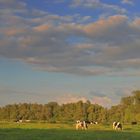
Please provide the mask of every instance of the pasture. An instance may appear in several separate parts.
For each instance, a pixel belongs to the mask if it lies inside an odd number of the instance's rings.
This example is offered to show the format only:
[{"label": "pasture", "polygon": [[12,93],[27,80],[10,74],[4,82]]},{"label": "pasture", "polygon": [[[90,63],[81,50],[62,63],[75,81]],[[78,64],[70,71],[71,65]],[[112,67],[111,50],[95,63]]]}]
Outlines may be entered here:
[{"label": "pasture", "polygon": [[39,122],[33,123],[24,123],[4,122],[0,122],[0,140],[139,140],[140,138],[140,125],[133,125],[135,126],[129,125],[125,125],[123,131],[116,131],[112,130],[112,125],[90,125],[89,129],[87,131],[83,130],[75,130],[75,124],[63,124],[59,123],[55,124]]}]

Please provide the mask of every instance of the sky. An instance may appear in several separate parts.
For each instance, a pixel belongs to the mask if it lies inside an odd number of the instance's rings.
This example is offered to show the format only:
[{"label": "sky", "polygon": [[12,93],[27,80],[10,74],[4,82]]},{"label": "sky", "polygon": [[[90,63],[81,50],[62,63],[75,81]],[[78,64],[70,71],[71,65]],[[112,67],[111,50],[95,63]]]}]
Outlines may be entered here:
[{"label": "sky", "polygon": [[139,90],[140,84],[140,8],[139,10],[140,0],[0,0],[0,106],[17,103],[38,103],[45,104],[52,101],[56,101],[60,104],[73,102],[90,100],[92,103],[96,103],[106,107],[118,104],[122,97],[130,96],[134,90]]}]

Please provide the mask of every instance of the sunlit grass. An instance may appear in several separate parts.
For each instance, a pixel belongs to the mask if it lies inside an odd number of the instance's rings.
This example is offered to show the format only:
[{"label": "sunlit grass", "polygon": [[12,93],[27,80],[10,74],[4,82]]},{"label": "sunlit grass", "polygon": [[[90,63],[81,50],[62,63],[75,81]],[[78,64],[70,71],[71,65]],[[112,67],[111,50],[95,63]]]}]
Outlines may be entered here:
[{"label": "sunlit grass", "polygon": [[0,122],[0,140],[139,140],[140,138],[140,126],[138,125],[133,126],[131,125],[124,125],[124,130],[122,131],[113,131],[111,125],[100,125],[102,124],[94,125],[90,125],[88,130],[87,131],[81,130],[76,131],[75,128],[75,124],[53,123],[40,122],[32,123],[26,123],[6,122]]}]

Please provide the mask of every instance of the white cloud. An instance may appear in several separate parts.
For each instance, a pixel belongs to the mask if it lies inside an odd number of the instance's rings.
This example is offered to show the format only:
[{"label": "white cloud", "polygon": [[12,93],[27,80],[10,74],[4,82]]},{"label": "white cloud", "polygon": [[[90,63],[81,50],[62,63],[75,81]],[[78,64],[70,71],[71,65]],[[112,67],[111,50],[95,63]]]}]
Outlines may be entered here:
[{"label": "white cloud", "polygon": [[[124,80],[125,81],[124,84],[118,86],[117,84],[113,85],[113,83],[111,87],[106,85],[105,86],[104,88],[102,85],[102,88],[98,88],[94,89],[88,93],[88,97],[91,101],[92,103],[96,103],[106,107],[111,107],[112,105],[116,105],[120,103],[120,102],[123,97],[127,97],[132,95],[132,91],[135,91],[133,90],[138,89],[138,84],[137,86],[134,84],[128,85],[128,83]],[[116,81],[115,83],[117,83]]]},{"label": "white cloud", "polygon": [[78,96],[70,94],[66,94],[58,97],[57,96],[55,100],[55,97],[54,100],[60,104],[73,103],[80,101],[86,102],[87,100],[87,98],[83,96]]},{"label": "white cloud", "polygon": [[92,103],[101,105],[105,107],[110,107],[111,103],[112,105],[112,100],[110,98],[106,97],[101,97],[95,96],[94,98],[93,96]]},{"label": "white cloud", "polygon": [[[122,73],[128,68],[136,70],[140,69],[139,63],[140,59],[139,55],[140,49],[139,44],[140,34],[139,21],[139,17],[135,18],[134,20],[130,20],[127,16],[123,15],[116,15],[97,19],[96,21],[92,22],[90,21],[91,17],[89,16],[83,16],[83,17],[78,14],[61,16],[56,14],[50,14],[50,13],[38,10],[31,10],[32,12],[27,17],[28,10],[25,4],[22,8],[22,16],[15,14],[14,9],[13,3],[17,3],[17,8],[20,4],[15,0],[13,0],[10,4],[9,1],[2,1],[6,8],[9,4],[11,8],[9,12],[8,8],[0,10],[4,13],[0,16],[1,23],[0,32],[0,55],[4,57],[13,58],[21,60],[38,68],[44,70],[51,72],[58,72],[74,74],[81,75],[100,75],[102,74],[107,75],[112,74],[119,73],[119,69]],[[96,1],[87,1],[89,4],[96,5],[100,4],[106,6],[98,0]],[[75,1],[78,5],[84,4],[84,0],[83,1]],[[34,13],[40,13],[37,15]],[[140,72],[135,72],[138,74]]]},{"label": "white cloud", "polygon": [[99,9],[106,10],[106,12],[108,11],[112,12],[111,11],[113,12],[120,13],[126,13],[127,12],[126,9],[120,7],[116,5],[113,5],[101,2],[100,0],[73,0],[71,6],[74,7],[83,7],[88,8]]},{"label": "white cloud", "polygon": [[[21,18],[17,18],[11,25],[1,29],[1,37],[3,38],[1,41],[0,54],[5,57],[21,59],[28,63],[33,64],[41,69],[53,72],[60,72],[77,74],[84,75],[95,75],[106,74],[110,73],[116,69],[121,68],[125,69],[126,68],[139,68],[139,54],[140,50],[139,43],[140,30],[137,25],[139,20],[129,21],[127,16],[117,15],[116,16],[112,16],[105,19],[99,19],[98,21],[88,24],[83,25],[81,24],[66,23],[60,25],[42,24],[35,26],[28,24],[28,28],[24,25]],[[75,40],[79,37],[85,38],[83,42],[77,42],[73,44],[73,42],[67,40],[72,37],[76,39]],[[20,26],[14,26],[14,22],[18,23],[22,22]]]},{"label": "white cloud", "polygon": [[105,97],[93,96],[92,98],[88,99],[88,98],[84,96],[79,96],[70,94],[66,94],[59,97],[55,97],[57,98],[53,100],[57,102],[60,104],[75,103],[79,101],[87,102],[85,101],[89,100],[91,103],[95,104],[98,104],[105,107],[110,107],[112,105],[112,101],[109,97],[103,96]]},{"label": "white cloud", "polygon": [[123,5],[124,4],[127,4],[134,5],[134,0],[122,0]]}]

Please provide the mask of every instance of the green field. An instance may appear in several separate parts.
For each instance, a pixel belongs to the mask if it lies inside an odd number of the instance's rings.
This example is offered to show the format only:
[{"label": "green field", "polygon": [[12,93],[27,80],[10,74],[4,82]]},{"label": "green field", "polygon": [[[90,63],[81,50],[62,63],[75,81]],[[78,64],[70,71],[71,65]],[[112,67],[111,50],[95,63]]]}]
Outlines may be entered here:
[{"label": "green field", "polygon": [[75,126],[72,124],[52,124],[40,122],[36,123],[19,123],[1,122],[0,125],[0,140],[140,140],[140,125],[130,126],[132,125],[125,125],[123,131],[113,131],[111,127],[111,125],[91,125],[87,131],[83,130],[79,130],[77,131],[75,130]]}]

